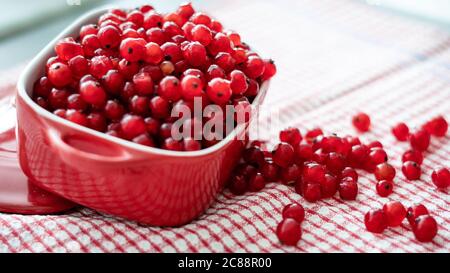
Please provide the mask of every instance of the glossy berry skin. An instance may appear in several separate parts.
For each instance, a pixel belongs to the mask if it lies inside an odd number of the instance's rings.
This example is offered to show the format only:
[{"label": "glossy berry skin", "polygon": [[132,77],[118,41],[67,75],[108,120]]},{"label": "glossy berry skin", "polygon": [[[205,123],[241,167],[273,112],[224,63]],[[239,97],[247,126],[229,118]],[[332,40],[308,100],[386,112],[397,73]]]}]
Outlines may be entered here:
[{"label": "glossy berry skin", "polygon": [[324,198],[329,198],[334,196],[338,190],[339,187],[338,180],[335,176],[328,174],[326,174],[324,180],[320,182],[321,188],[321,197]]},{"label": "glossy berry skin", "polygon": [[286,185],[290,185],[295,183],[300,176],[301,174],[301,170],[296,164],[292,164],[292,165],[288,167],[281,170],[281,181]]},{"label": "glossy berry skin", "polygon": [[170,107],[168,100],[165,99],[159,96],[154,96],[150,101],[150,109],[153,117],[158,118],[166,118],[170,115],[170,111],[169,107]]},{"label": "glossy berry skin", "polygon": [[405,218],[407,213],[405,208],[404,207],[400,202],[396,201],[392,201],[387,203],[383,206],[383,210],[386,217],[387,225],[391,227],[395,227],[400,226],[402,222]]},{"label": "glossy berry skin", "polygon": [[138,95],[144,96],[148,96],[153,94],[154,90],[154,84],[152,79],[149,73],[143,72],[141,72],[134,75],[133,80],[134,86],[136,91]]},{"label": "glossy berry skin", "polygon": [[394,185],[392,181],[384,180],[377,182],[376,189],[377,192],[380,197],[386,197],[390,195],[393,191],[393,189]]},{"label": "glossy berry skin", "polygon": [[253,56],[249,57],[245,65],[245,71],[244,71],[247,76],[253,79],[255,79],[263,75],[265,70],[265,65],[264,61],[260,58],[256,56]]},{"label": "glossy berry skin", "polygon": [[264,154],[262,150],[258,147],[254,146],[256,147],[250,147],[245,150],[243,154],[243,158],[246,163],[259,166],[263,164],[264,162]]},{"label": "glossy berry skin", "polygon": [[258,192],[265,188],[266,183],[265,179],[261,173],[257,173],[250,179],[249,184],[248,190],[252,192]]},{"label": "glossy berry skin", "polygon": [[73,58],[77,56],[83,56],[84,54],[82,46],[74,41],[73,39],[67,38],[59,41],[58,42],[55,47],[55,51],[59,58],[64,61],[68,61]]},{"label": "glossy berry skin", "polygon": [[411,181],[415,180],[419,180],[421,176],[421,169],[420,165],[415,162],[411,161],[406,161],[408,162],[404,162],[402,167],[402,171],[406,179]]},{"label": "glossy berry skin", "polygon": [[149,43],[147,43],[145,47],[146,49],[145,58],[144,56],[145,62],[156,65],[157,64],[158,64],[163,61],[164,55],[164,54],[161,48],[157,43],[151,42]]},{"label": "glossy berry skin", "polygon": [[443,116],[438,116],[425,124],[425,125],[422,127],[432,135],[438,137],[444,137],[446,134],[448,130],[448,123]]},{"label": "glossy berry skin", "polygon": [[295,149],[295,156],[296,160],[300,163],[311,160],[313,157],[314,152],[311,144],[299,144]]},{"label": "glossy berry skin", "polygon": [[49,67],[47,76],[54,87],[60,88],[64,87],[68,85],[72,82],[72,72],[68,65],[67,65],[63,63],[54,63]]},{"label": "glossy berry skin", "polygon": [[428,215],[422,215],[424,216],[420,216],[415,220],[415,224],[413,227],[413,232],[417,240],[421,242],[431,242],[437,234],[438,228],[438,226],[436,220],[432,217]]},{"label": "glossy berry skin", "polygon": [[198,77],[191,75],[187,75],[182,79],[181,86],[181,90],[183,98],[184,99],[188,101],[193,101],[195,97],[199,97],[202,95],[203,91],[203,84],[202,80]]},{"label": "glossy berry skin", "polygon": [[82,99],[86,102],[92,105],[99,107],[105,105],[107,96],[105,91],[99,82],[89,81],[88,82],[81,84],[80,89],[79,91]]},{"label": "glossy berry skin", "polygon": [[414,227],[415,223],[416,223],[415,220],[420,216],[425,215],[429,215],[428,209],[423,205],[421,204],[415,204],[407,209],[407,212],[406,217],[411,226]]},{"label": "glossy berry skin", "polygon": [[142,60],[146,58],[147,49],[146,46],[147,42],[143,39],[141,38],[127,38],[122,41],[120,45],[120,55],[125,59],[130,62],[138,62],[136,61]]},{"label": "glossy berry skin", "polygon": [[177,77],[171,76],[165,76],[167,77],[163,78],[159,84],[158,94],[163,98],[169,101],[177,101],[182,98],[181,97],[181,85]]},{"label": "glossy berry skin", "polygon": [[183,141],[184,151],[196,151],[201,150],[202,147],[200,142],[194,139],[190,138],[184,138]]},{"label": "glossy berry skin", "polygon": [[308,163],[310,164],[306,164],[303,168],[303,175],[302,175],[304,183],[309,183],[320,184],[325,178],[326,172],[326,168],[322,165],[315,163]]},{"label": "glossy berry skin", "polygon": [[364,221],[366,228],[369,232],[376,233],[381,233],[385,230],[387,226],[387,222],[386,217],[383,210],[376,210],[374,211],[370,211],[365,214]]},{"label": "glossy berry skin", "polygon": [[265,60],[265,69],[263,74],[261,77],[263,81],[269,80],[270,79],[277,73],[277,69],[275,64],[273,60]]},{"label": "glossy berry skin", "polygon": [[207,46],[212,42],[212,38],[213,39],[211,30],[207,26],[203,25],[197,25],[191,30],[192,40],[200,42],[203,46]]},{"label": "glossy berry skin", "polygon": [[449,187],[450,187],[450,171],[446,168],[440,168],[433,171],[431,176],[432,180],[432,181],[437,188],[441,189],[445,189]]},{"label": "glossy berry skin", "polygon": [[247,90],[248,88],[247,77],[242,71],[238,70],[235,70],[231,72],[229,76],[230,80],[230,86],[234,95],[240,95],[244,94]]},{"label": "glossy berry skin", "polygon": [[79,125],[87,127],[89,123],[87,117],[83,114],[80,112],[76,110],[71,109],[66,111],[66,119]]},{"label": "glossy berry skin", "polygon": [[394,177],[395,179],[396,172],[395,168],[391,165],[387,163],[383,163],[378,165],[377,165],[374,173],[375,177],[378,181],[385,180],[393,181]]},{"label": "glossy berry skin", "polygon": [[67,106],[70,110],[71,109],[82,111],[86,109],[88,105],[87,104],[83,99],[82,99],[80,94],[71,94],[67,99]]},{"label": "glossy berry skin", "polygon": [[305,138],[308,143],[313,143],[314,139],[319,136],[322,135],[323,135],[323,133],[322,129],[318,128],[313,128],[315,129],[310,130],[306,133]]},{"label": "glossy berry skin", "polygon": [[282,214],[283,219],[289,219],[287,218],[293,219],[299,223],[302,223],[305,217],[305,211],[302,205],[301,205],[297,203],[293,203],[284,207]]},{"label": "glossy berry skin", "polygon": [[339,184],[339,192],[341,199],[346,200],[356,200],[356,199],[358,192],[358,187],[357,182],[355,182],[352,178],[348,177],[346,177],[341,180]]},{"label": "glossy berry skin", "polygon": [[369,148],[365,145],[356,145],[352,147],[350,152],[348,156],[348,161],[350,166],[356,168],[363,168],[365,163],[370,160],[369,159],[369,152],[370,152]]},{"label": "glossy berry skin", "polygon": [[430,144],[430,134],[425,130],[419,130],[410,135],[410,143],[412,148],[416,150],[421,151],[423,152],[427,150]]},{"label": "glossy berry skin", "polygon": [[294,158],[295,154],[293,147],[288,143],[279,143],[274,149],[272,154],[273,162],[277,165],[283,168],[285,168],[289,166],[294,162]]},{"label": "glossy berry skin", "polygon": [[402,156],[402,162],[405,162],[410,161],[415,162],[420,165],[422,164],[424,158],[423,153],[417,150],[407,150]]},{"label": "glossy berry skin", "polygon": [[208,96],[209,99],[213,102],[219,105],[223,105],[227,103],[231,97],[232,93],[230,83],[228,80],[217,78],[215,78],[208,83],[207,91],[206,92]]},{"label": "glossy berry skin", "polygon": [[294,147],[298,145],[299,145],[302,140],[302,136],[299,129],[291,127],[284,130],[282,130],[279,134],[279,138],[281,142],[285,142],[288,143]]},{"label": "glossy berry skin", "polygon": [[277,227],[276,234],[281,243],[290,246],[295,246],[301,238],[302,234],[300,223],[293,219],[289,218],[282,220]]},{"label": "glossy berry skin", "polygon": [[350,167],[346,167],[341,173],[341,177],[344,178],[348,177],[352,178],[355,182],[358,182],[358,174],[355,169],[354,169]]},{"label": "glossy berry skin", "polygon": [[244,177],[242,176],[234,176],[231,180],[231,181],[228,187],[229,187],[230,191],[235,195],[241,195],[245,194],[248,188],[248,184]]},{"label": "glossy berry skin", "polygon": [[370,117],[367,114],[363,113],[359,113],[353,117],[352,121],[353,125],[357,130],[361,132],[365,132],[369,131],[369,130],[371,123]]},{"label": "glossy berry skin", "polygon": [[321,188],[320,184],[312,183],[305,183],[302,188],[302,193],[305,200],[312,203],[319,201],[322,197],[321,192]]},{"label": "glossy berry skin", "polygon": [[119,31],[116,27],[110,26],[106,26],[100,28],[97,34],[98,39],[99,39],[101,46],[106,49],[110,49],[115,48],[119,46],[121,40],[121,36]]},{"label": "glossy berry skin", "polygon": [[346,161],[344,157],[339,153],[331,152],[333,153],[329,153],[326,159],[326,165],[329,171],[335,175],[337,175],[341,173],[345,167],[346,165]]},{"label": "glossy berry skin", "polygon": [[265,179],[269,182],[273,182],[277,181],[279,173],[279,167],[271,161],[268,161],[266,159],[261,168],[261,172]]},{"label": "glossy berry skin", "polygon": [[146,125],[142,117],[133,115],[127,115],[120,121],[121,129],[123,133],[127,139],[132,139],[146,132]]},{"label": "glossy berry skin", "polygon": [[409,136],[409,127],[404,123],[400,123],[398,124],[392,128],[392,132],[398,141],[407,141]]},{"label": "glossy berry skin", "polygon": [[374,148],[370,150],[369,156],[369,160],[370,160],[372,164],[377,165],[381,164],[388,161],[388,156],[386,152],[381,148]]}]

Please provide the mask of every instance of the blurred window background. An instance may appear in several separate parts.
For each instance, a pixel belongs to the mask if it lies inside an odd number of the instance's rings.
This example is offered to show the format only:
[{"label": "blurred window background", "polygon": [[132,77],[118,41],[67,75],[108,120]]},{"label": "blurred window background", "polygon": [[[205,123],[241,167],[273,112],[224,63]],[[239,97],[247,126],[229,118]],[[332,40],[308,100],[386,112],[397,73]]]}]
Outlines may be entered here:
[{"label": "blurred window background", "polygon": [[[116,5],[126,7],[132,7],[147,3],[162,11],[173,9],[185,0],[108,0],[44,0],[40,1],[32,0],[17,0],[9,1],[3,0],[0,6],[0,61],[0,69],[4,69],[29,60],[54,37],[80,15],[88,10],[100,5]],[[450,30],[450,0],[362,0],[360,1],[389,12],[395,12],[405,16],[414,17],[420,20],[430,21]],[[212,2],[222,2],[226,4],[227,0],[193,0],[194,4],[200,8],[205,8]]]}]

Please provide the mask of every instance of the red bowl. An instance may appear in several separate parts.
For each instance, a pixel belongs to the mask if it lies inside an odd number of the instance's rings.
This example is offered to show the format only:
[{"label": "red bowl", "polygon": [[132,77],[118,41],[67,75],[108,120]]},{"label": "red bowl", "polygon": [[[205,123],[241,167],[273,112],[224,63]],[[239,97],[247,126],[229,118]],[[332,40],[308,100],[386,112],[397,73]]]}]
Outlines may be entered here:
[{"label": "red bowl", "polygon": [[[228,136],[217,144],[204,150],[193,152],[175,152],[146,147],[92,130],[67,121],[39,107],[30,97],[34,83],[44,72],[46,60],[54,54],[53,47],[58,40],[64,37],[78,35],[78,31],[82,25],[95,22],[97,18],[108,10],[99,9],[82,17],[64,31],[33,59],[22,74],[18,84],[18,91],[16,104],[18,120],[17,132],[20,164],[23,171],[39,187],[90,208],[106,213],[147,224],[159,226],[178,226],[189,222],[202,214],[214,200],[215,196],[221,191],[233,168],[238,161],[244,145],[240,137],[248,131],[248,124],[239,126]],[[261,105],[270,82],[262,84],[260,93],[254,101],[253,106]]]}]

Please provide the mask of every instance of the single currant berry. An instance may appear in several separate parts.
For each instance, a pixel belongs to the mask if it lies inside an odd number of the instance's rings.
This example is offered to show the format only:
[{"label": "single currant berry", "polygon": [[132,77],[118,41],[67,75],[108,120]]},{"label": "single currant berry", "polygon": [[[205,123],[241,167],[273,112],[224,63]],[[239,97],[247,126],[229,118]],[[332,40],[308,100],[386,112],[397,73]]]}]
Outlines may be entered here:
[{"label": "single currant berry", "polygon": [[49,79],[53,86],[60,88],[64,87],[68,85],[72,82],[72,72],[68,65],[61,63],[58,62],[53,64],[49,67],[47,74],[48,79]]},{"label": "single currant berry", "polygon": [[253,79],[255,79],[263,75],[265,71],[265,64],[263,60],[260,57],[256,56],[250,56],[245,64],[245,69],[244,71],[247,76]]},{"label": "single currant berry", "polygon": [[86,102],[82,99],[80,94],[73,94],[69,96],[67,100],[67,107],[70,109],[78,110],[80,111],[84,111],[87,107],[88,106]]},{"label": "single currant berry", "polygon": [[241,195],[245,194],[248,188],[248,184],[244,177],[242,176],[234,176],[231,180],[229,186],[228,186],[231,192],[235,195]]},{"label": "single currant berry", "polygon": [[425,215],[429,215],[428,209],[423,205],[421,204],[416,204],[408,208],[406,217],[411,226],[414,227],[416,222],[414,221],[420,216]]},{"label": "single currant berry", "polygon": [[256,165],[262,165],[264,162],[264,154],[262,150],[258,147],[250,147],[244,151],[243,158],[246,163]]},{"label": "single currant berry", "polygon": [[400,202],[396,201],[392,201],[385,204],[384,203],[383,209],[386,219],[387,225],[391,227],[395,227],[400,226],[402,222],[405,218],[407,213],[405,208]]},{"label": "single currant berry", "polygon": [[71,69],[73,77],[77,79],[79,79],[85,75],[89,73],[89,64],[88,60],[84,57],[80,55],[78,55],[68,61],[69,68]]},{"label": "single currant berry", "polygon": [[305,212],[304,207],[297,203],[293,203],[284,207],[282,214],[283,219],[293,219],[299,223],[302,223],[305,217]]},{"label": "single currant berry", "polygon": [[90,71],[90,75],[91,74],[98,79],[102,79],[103,76],[110,70],[114,68],[114,66],[110,58],[109,58],[105,56],[96,56],[91,59]]},{"label": "single currant berry", "polygon": [[162,124],[161,125],[159,129],[159,137],[162,139],[166,139],[172,136],[172,131],[173,123],[167,122]]},{"label": "single currant berry", "polygon": [[165,76],[167,77],[163,78],[159,84],[158,94],[163,98],[169,101],[177,101],[182,98],[181,97],[181,85],[177,77],[171,76]]},{"label": "single currant berry", "polygon": [[128,139],[132,139],[146,132],[146,125],[142,117],[133,115],[125,115],[122,119],[120,123],[121,127],[121,130],[126,138]]},{"label": "single currant berry", "polygon": [[259,94],[260,88],[259,84],[256,80],[252,79],[249,79],[247,91],[245,93],[246,96],[249,97],[255,97]]},{"label": "single currant berry", "polygon": [[416,150],[421,151],[423,152],[427,150],[430,144],[430,134],[425,130],[419,130],[410,135],[410,143],[412,148]]},{"label": "single currant berry", "polygon": [[351,136],[347,136],[346,135],[345,140],[348,142],[350,146],[355,147],[353,146],[361,145],[362,143],[358,137]]},{"label": "single currant berry", "polygon": [[106,26],[100,28],[97,35],[98,38],[102,47],[106,49],[111,49],[116,48],[119,46],[121,39],[121,35],[119,31],[116,27],[110,26]]},{"label": "single currant berry", "polygon": [[321,192],[321,186],[320,184],[312,183],[304,183],[302,187],[302,193],[305,200],[312,203],[319,201],[322,197]]},{"label": "single currant berry", "polygon": [[185,59],[188,63],[189,64],[194,67],[203,67],[207,62],[207,52],[205,46],[198,42],[189,42],[183,51],[183,55]]},{"label": "single currant berry", "polygon": [[170,114],[170,106],[169,102],[165,99],[159,96],[154,96],[150,101],[150,109],[153,117],[158,118],[167,118]]},{"label": "single currant berry", "polygon": [[369,131],[369,130],[371,123],[370,117],[367,114],[363,113],[359,113],[353,117],[352,121],[353,125],[357,130],[361,132],[365,132]]},{"label": "single currant berry", "polygon": [[91,113],[87,116],[88,122],[88,127],[94,130],[101,132],[105,132],[107,126],[106,125],[107,122],[105,116],[101,113]]},{"label": "single currant berry", "polygon": [[227,73],[228,73],[234,69],[235,67],[236,62],[233,58],[230,53],[225,52],[221,52],[217,54],[214,60],[215,64],[216,64],[220,67]]},{"label": "single currant berry", "polygon": [[258,170],[253,166],[248,164],[240,164],[236,167],[235,172],[236,173],[234,174],[243,176],[245,179],[250,180],[253,176],[257,174]]},{"label": "single currant berry", "polygon": [[279,173],[279,167],[271,161],[265,160],[265,161],[260,169],[261,172],[265,179],[269,182],[273,182],[277,181]]},{"label": "single currant berry", "polygon": [[283,130],[279,133],[279,137],[281,142],[285,142],[290,144],[294,147],[298,145],[299,145],[302,140],[302,136],[299,129],[297,128],[291,127],[284,130]]},{"label": "single currant berry", "polygon": [[400,141],[404,141],[408,140],[409,134],[409,130],[408,126],[404,123],[402,122],[393,127],[392,130],[393,135]]},{"label": "single currant berry", "polygon": [[388,163],[383,163],[378,165],[377,165],[374,173],[375,177],[378,181],[385,180],[393,181],[394,177],[395,179],[396,172],[395,168],[391,165]]},{"label": "single currant berry", "polygon": [[85,54],[84,53],[82,46],[71,38],[61,39],[55,46],[55,51],[59,58],[64,61],[68,61],[73,58],[77,56],[81,56]]},{"label": "single currant berry", "polygon": [[377,148],[381,148],[381,149],[383,148],[383,144],[381,142],[377,141],[373,141],[367,145],[368,148],[372,150],[372,149]]},{"label": "single currant berry", "polygon": [[248,81],[247,77],[242,71],[238,70],[234,70],[230,73],[229,77],[230,79],[230,85],[234,96],[235,95],[241,95],[245,93],[247,91],[248,87]]},{"label": "single currant berry", "polygon": [[321,149],[319,149],[314,153],[312,161],[317,162],[317,163],[322,165],[326,165],[326,162],[328,158],[328,154],[322,151],[324,150]]},{"label": "single currant berry", "polygon": [[211,43],[213,39],[211,30],[210,29],[210,28],[204,25],[196,25],[191,31],[191,36],[193,41],[197,41],[201,43],[202,45],[207,46]]},{"label": "single currant berry", "polygon": [[376,189],[377,192],[379,196],[384,197],[386,197],[390,195],[393,191],[393,189],[394,185],[392,181],[384,180],[377,182]]},{"label": "single currant berry", "polygon": [[315,163],[309,163],[303,166],[303,174],[302,178],[305,183],[309,183],[320,184],[325,178],[326,172],[326,168],[322,165]]},{"label": "single currant berry", "polygon": [[170,61],[174,63],[175,63],[183,59],[183,56],[181,48],[176,44],[172,42],[166,42],[161,46],[161,50],[162,48],[164,54],[164,58],[166,61]]},{"label": "single currant berry", "polygon": [[81,41],[85,36],[90,35],[96,35],[98,32],[98,26],[95,24],[89,24],[81,27],[80,32],[80,36],[79,34]]},{"label": "single currant berry", "polygon": [[176,69],[174,64],[172,62],[168,61],[165,61],[161,63],[159,67],[163,75],[166,76],[172,75],[175,70]]},{"label": "single currant berry", "polygon": [[211,30],[215,32],[221,32],[223,31],[223,27],[221,23],[219,21],[213,20],[212,20],[210,26]]},{"label": "single currant berry", "polygon": [[334,196],[338,190],[339,186],[338,179],[334,176],[329,174],[325,174],[325,179],[320,182],[321,186],[321,194],[322,198],[330,198]]},{"label": "single currant berry", "polygon": [[97,35],[90,34],[81,39],[83,40],[81,42],[81,43],[83,47],[83,51],[85,56],[90,58],[94,56],[97,49],[101,48],[101,45]]},{"label": "single currant berry", "polygon": [[385,214],[383,210],[376,210],[374,211],[370,211],[365,214],[364,221],[366,228],[369,232],[376,233],[382,233],[387,227],[387,222]]},{"label": "single currant berry", "polygon": [[132,97],[129,103],[129,111],[134,114],[138,115],[147,116],[149,111],[149,99],[148,97],[135,95],[135,96]]},{"label": "single currant berry", "polygon": [[222,68],[215,64],[213,64],[208,68],[206,76],[209,81],[216,78],[225,78],[225,72]]},{"label": "single currant berry", "polygon": [[286,245],[293,246],[297,245],[298,242],[301,238],[302,234],[300,223],[293,219],[289,218],[285,219],[283,219],[279,225],[277,227],[276,234],[281,243]]},{"label": "single currant berry", "polygon": [[142,145],[150,147],[155,147],[155,144],[152,138],[146,134],[142,134],[132,139],[132,142]]},{"label": "single currant berry", "polygon": [[167,22],[164,22],[162,29],[166,35],[167,37],[171,38],[178,35],[183,35],[183,32],[179,25],[174,22],[170,21],[165,21]]},{"label": "single currant berry", "polygon": [[54,109],[63,109],[67,108],[67,98],[69,97],[70,93],[68,90],[64,89],[54,89],[56,88],[52,89],[48,97],[49,102],[51,107]]},{"label": "single currant berry", "polygon": [[184,138],[183,141],[184,151],[196,151],[201,150],[201,143],[198,141],[189,137],[188,138]]},{"label": "single currant berry", "polygon": [[211,23],[211,19],[207,14],[200,12],[196,12],[198,13],[193,14],[191,18],[190,17],[190,21],[197,25],[202,25],[209,26]]},{"label": "single currant berry", "polygon": [[139,10],[134,10],[130,12],[129,12],[126,19],[127,19],[128,22],[132,22],[133,23],[137,26],[139,27],[143,25],[144,19],[144,14]]},{"label": "single currant berry", "polygon": [[272,153],[272,157],[275,164],[283,168],[285,168],[289,166],[294,162],[294,158],[295,154],[293,147],[288,143],[279,143],[274,149]]},{"label": "single currant berry", "polygon": [[422,164],[424,158],[422,152],[421,152],[417,150],[407,150],[402,156],[402,161],[403,163],[409,161],[415,162],[420,165]]},{"label": "single currant berry", "polygon": [[350,152],[348,156],[348,159],[349,165],[355,168],[363,168],[365,163],[370,160],[369,159],[369,152],[370,152],[369,148],[365,145],[357,145],[352,147]]},{"label": "single currant berry", "polygon": [[88,126],[88,120],[86,116],[82,113],[79,111],[72,109],[66,111],[66,119],[82,126]]},{"label": "single currant berry", "polygon": [[162,148],[166,150],[173,151],[183,151],[184,147],[183,146],[183,142],[181,141],[176,140],[171,137],[170,137],[168,138],[167,138],[163,141]]},{"label": "single currant berry", "polygon": [[420,165],[415,162],[411,161],[406,161],[408,162],[404,162],[402,168],[402,172],[407,180],[413,181],[414,180],[419,180],[421,176],[421,169]]},{"label": "single currant berry", "polygon": [[156,65],[160,63],[163,59],[164,58],[164,54],[161,48],[158,44],[153,42],[149,42],[145,47],[146,49],[145,57],[144,58],[145,62]]},{"label": "single currant berry", "polygon": [[136,62],[145,59],[147,51],[146,46],[147,42],[144,39],[140,38],[129,38],[122,40],[122,41],[120,45],[120,55],[125,59],[130,62]]},{"label": "single currant berry", "polygon": [[297,181],[301,174],[301,170],[296,164],[292,164],[292,165],[288,167],[281,170],[281,181],[286,185],[293,185]]},{"label": "single currant berry", "polygon": [[316,138],[316,137],[324,135],[322,129],[318,128],[313,128],[315,129],[310,130],[306,133],[305,138],[308,143],[313,143]]},{"label": "single currant berry", "polygon": [[188,101],[193,101],[195,97],[201,97],[201,96],[203,92],[203,84],[202,80],[198,77],[192,75],[188,75],[184,77],[183,78],[181,84],[181,88],[183,99],[187,100]]},{"label": "single currant berry", "polygon": [[265,81],[266,81],[272,78],[277,73],[277,69],[273,60],[265,60],[265,69],[263,74],[261,77],[262,80]]},{"label": "single currant berry", "polygon": [[187,19],[191,17],[195,12],[194,7],[193,9],[192,4],[191,2],[187,2],[185,3],[180,5],[177,11],[178,14],[183,17]]},{"label": "single currant berry", "polygon": [[152,95],[154,91],[154,84],[152,79],[149,73],[143,72],[141,72],[134,75],[133,80],[134,85],[135,89],[136,90],[138,95],[145,96]]},{"label": "single currant berry", "polygon": [[223,105],[227,103],[231,97],[232,93],[230,82],[227,80],[221,79],[219,78],[215,78],[208,83],[207,91],[206,92],[208,96],[209,99],[213,102],[219,105]]},{"label": "single currant berry", "polygon": [[370,150],[369,157],[370,162],[375,165],[375,166],[383,163],[388,161],[388,156],[386,152],[381,148],[375,148]]},{"label": "single currant berry", "polygon": [[52,89],[52,85],[50,81],[46,76],[39,78],[35,83],[33,89],[33,95],[38,96],[45,97],[46,99],[50,93]]},{"label": "single currant berry", "polygon": [[413,228],[413,232],[417,240],[421,242],[431,242],[437,234],[438,228],[436,220],[432,217],[428,215],[424,215],[417,218],[416,218],[414,227]]},{"label": "single currant berry", "polygon": [[332,152],[328,154],[326,158],[326,165],[329,171],[334,174],[336,175],[341,173],[345,167],[346,165],[346,161],[344,157],[339,153]]},{"label": "single currant berry", "polygon": [[431,135],[438,137],[444,137],[446,134],[448,130],[448,123],[443,116],[439,116],[426,123],[423,128],[428,131]]},{"label": "single currant berry", "polygon": [[433,171],[431,177],[432,177],[432,181],[438,189],[445,189],[449,187],[450,185],[450,171],[446,168],[440,168]]},{"label": "single currant berry", "polygon": [[107,97],[106,93],[101,84],[95,81],[89,81],[80,85],[79,90],[81,97],[84,101],[97,107],[101,107],[105,105]]},{"label": "single currant berry", "polygon": [[339,184],[339,192],[341,199],[346,200],[356,200],[356,199],[358,192],[358,187],[357,182],[355,182],[352,178],[348,177],[346,177],[341,180]]},{"label": "single currant berry", "polygon": [[249,191],[254,192],[258,192],[262,190],[265,187],[266,183],[265,179],[261,173],[256,173],[249,181],[249,188],[248,186]]},{"label": "single currant berry", "polygon": [[298,162],[301,163],[306,161],[310,161],[313,157],[314,153],[313,148],[311,144],[301,144],[297,146],[295,150],[296,154],[295,157]]}]

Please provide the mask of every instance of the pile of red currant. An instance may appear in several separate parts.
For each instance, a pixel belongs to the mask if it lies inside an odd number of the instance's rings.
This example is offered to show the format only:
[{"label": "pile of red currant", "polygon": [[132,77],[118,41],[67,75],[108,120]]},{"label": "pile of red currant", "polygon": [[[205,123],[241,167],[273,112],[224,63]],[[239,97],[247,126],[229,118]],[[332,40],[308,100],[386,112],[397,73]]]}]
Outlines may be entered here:
[{"label": "pile of red currant", "polygon": [[367,212],[364,218],[364,222],[367,230],[374,233],[381,233],[388,227],[396,227],[400,226],[406,217],[417,240],[421,242],[431,242],[436,235],[438,230],[437,222],[429,213],[426,207],[420,204],[409,207],[407,211],[401,202],[396,201],[392,201],[385,204],[382,209]]},{"label": "pile of red currant", "polygon": [[211,104],[222,106],[242,104],[249,105],[258,93],[261,84],[275,75],[276,68],[272,60],[263,59],[242,41],[238,33],[224,30],[221,23],[204,13],[196,12],[190,3],[180,5],[177,11],[161,15],[148,5],[132,10],[113,9],[101,16],[96,24],[89,24],[82,27],[78,37],[61,39],[55,46],[56,56],[48,59],[45,75],[35,82],[33,97],[37,104],[59,116],[73,122],[107,134],[148,146],[180,151],[197,150],[214,145],[217,141],[202,141],[188,137],[180,141],[174,140],[171,136],[171,127],[176,119],[170,115],[174,108],[189,107],[192,111],[194,98],[201,98],[203,108]]}]

